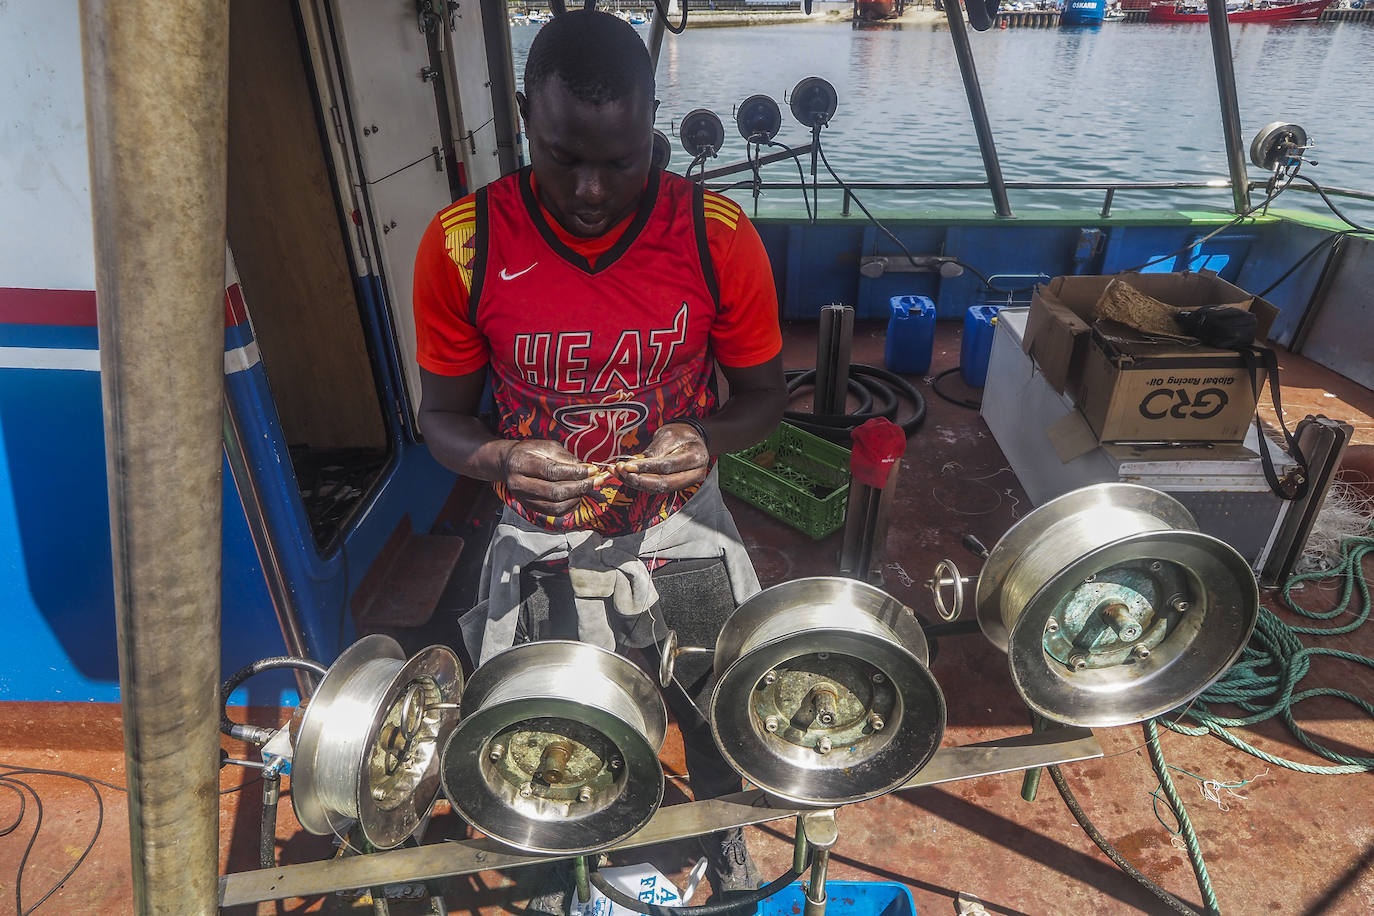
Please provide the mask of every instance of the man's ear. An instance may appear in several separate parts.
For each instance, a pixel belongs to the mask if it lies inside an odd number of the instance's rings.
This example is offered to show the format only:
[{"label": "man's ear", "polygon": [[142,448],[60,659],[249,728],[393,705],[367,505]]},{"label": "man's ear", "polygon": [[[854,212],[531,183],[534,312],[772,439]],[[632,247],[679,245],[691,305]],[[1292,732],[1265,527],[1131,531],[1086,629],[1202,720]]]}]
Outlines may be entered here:
[{"label": "man's ear", "polygon": [[524,92],[516,91],[515,96],[518,111],[522,121],[527,125],[529,120],[529,102]]}]

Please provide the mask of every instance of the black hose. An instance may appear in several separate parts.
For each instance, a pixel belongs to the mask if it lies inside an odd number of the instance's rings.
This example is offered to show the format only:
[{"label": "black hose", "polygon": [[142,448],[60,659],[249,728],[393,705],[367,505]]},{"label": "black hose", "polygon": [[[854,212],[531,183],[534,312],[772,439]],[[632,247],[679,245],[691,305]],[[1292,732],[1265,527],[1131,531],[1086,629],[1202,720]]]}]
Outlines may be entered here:
[{"label": "black hose", "polygon": [[[800,411],[786,411],[784,415],[788,422],[807,431],[835,441],[848,442],[853,429],[870,419],[881,417],[896,421],[899,394],[910,401],[914,409],[913,415],[898,424],[908,437],[926,420],[926,403],[924,397],[908,380],[885,369],[862,364],[851,364],[848,382],[851,391],[861,388],[859,410],[847,414],[821,415]],[[815,369],[787,371],[789,395],[815,382]]]},{"label": "black hose", "polygon": [[759,902],[777,893],[799,877],[801,872],[794,870],[788,872],[766,885],[746,894],[731,895],[731,899],[712,904],[674,907],[647,903],[625,894],[613,886],[597,871],[590,872],[590,883],[615,904],[645,916],[725,916],[754,910]]},{"label": "black hose", "polygon": [[1077,822],[1103,853],[1128,875],[1148,891],[1157,897],[1173,910],[1186,916],[1202,916],[1198,911],[1152,881],[1132,865],[1097,829],[1072,793],[1058,765],[1052,765],[1047,768],[1062,798]]},{"label": "black hose", "polygon": [[267,869],[276,868],[276,852],[275,848],[278,806],[280,791],[280,774],[274,770],[263,775],[263,792],[259,849],[259,864],[261,868]]},{"label": "black hose", "polygon": [[262,727],[235,723],[228,717],[227,706],[230,695],[246,680],[265,671],[284,669],[296,669],[309,671],[321,677],[328,673],[328,667],[311,659],[291,656],[279,656],[260,659],[241,668],[224,681],[221,687],[220,731],[227,736],[259,745],[265,744],[275,730]]},{"label": "black hose", "polygon": [[937,395],[947,402],[963,407],[976,410],[981,410],[981,400],[975,402],[971,399],[957,398],[942,391],[939,386],[939,382],[946,377],[961,370],[959,365],[939,373],[931,379],[931,386]]}]

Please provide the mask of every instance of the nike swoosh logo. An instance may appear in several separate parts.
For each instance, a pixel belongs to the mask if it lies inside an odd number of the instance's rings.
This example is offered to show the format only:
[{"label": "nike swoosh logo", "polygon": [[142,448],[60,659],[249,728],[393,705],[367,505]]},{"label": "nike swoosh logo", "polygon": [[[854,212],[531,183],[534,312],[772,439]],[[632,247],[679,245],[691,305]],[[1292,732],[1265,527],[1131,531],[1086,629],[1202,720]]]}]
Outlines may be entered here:
[{"label": "nike swoosh logo", "polygon": [[538,262],[535,262],[524,269],[514,273],[509,273],[504,267],[499,272],[502,279],[507,281],[516,279],[534,268]]}]

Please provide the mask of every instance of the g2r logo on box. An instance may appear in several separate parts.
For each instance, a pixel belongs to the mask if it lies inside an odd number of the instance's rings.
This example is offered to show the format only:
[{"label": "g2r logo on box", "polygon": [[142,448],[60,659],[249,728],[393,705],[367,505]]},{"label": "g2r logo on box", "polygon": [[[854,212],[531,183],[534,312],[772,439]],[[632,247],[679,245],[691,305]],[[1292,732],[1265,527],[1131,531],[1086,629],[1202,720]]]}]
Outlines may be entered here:
[{"label": "g2r logo on box", "polygon": [[1185,388],[1162,387],[1150,391],[1139,404],[1139,413],[1148,420],[1160,420],[1165,418],[1206,420],[1216,416],[1230,403],[1226,392],[1219,388],[1211,387],[1201,389],[1192,394]]}]

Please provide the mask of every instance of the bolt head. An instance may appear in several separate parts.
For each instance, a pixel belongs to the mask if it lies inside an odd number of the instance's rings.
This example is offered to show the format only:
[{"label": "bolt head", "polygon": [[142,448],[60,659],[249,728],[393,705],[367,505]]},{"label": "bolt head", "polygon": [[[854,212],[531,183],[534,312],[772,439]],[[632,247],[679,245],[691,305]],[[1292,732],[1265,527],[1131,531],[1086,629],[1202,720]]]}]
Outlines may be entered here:
[{"label": "bolt head", "polygon": [[1049,633],[1054,633],[1058,631],[1060,627],[1059,621],[1051,616],[1046,622],[1045,627],[1045,631]]},{"label": "bolt head", "polygon": [[1178,613],[1185,613],[1190,609],[1191,605],[1187,600],[1179,599],[1173,603],[1173,609]]},{"label": "bolt head", "polygon": [[1148,658],[1151,653],[1149,647],[1144,645],[1138,645],[1132,648],[1132,656],[1138,659],[1143,659]]},{"label": "bolt head", "polygon": [[832,748],[832,743],[829,737],[822,737],[817,744],[816,747],[817,752],[821,754],[828,754]]},{"label": "bolt head", "polygon": [[519,788],[519,796],[526,799],[532,795],[532,787],[530,783],[524,783]]},{"label": "bolt head", "polygon": [[610,769],[613,771],[619,771],[623,766],[623,760],[618,757],[612,757],[609,763]]},{"label": "bolt head", "polygon": [[830,654],[827,652],[818,652],[815,657],[819,660],[824,661],[828,659]]},{"label": "bolt head", "polygon": [[1098,575],[1095,574],[1091,574],[1083,580],[1085,584],[1091,583],[1095,581]]},{"label": "bolt head", "polygon": [[585,786],[580,789],[578,796],[578,800],[583,803],[590,802],[592,798],[592,791],[590,787]]},{"label": "bolt head", "polygon": [[770,686],[777,681],[777,672],[769,670],[763,677],[762,681],[765,686]]},{"label": "bolt head", "polygon": [[780,725],[779,718],[774,715],[766,716],[764,723],[765,730],[771,733],[773,733],[777,731]]},{"label": "bolt head", "polygon": [[1159,561],[1153,561],[1150,565],[1150,570],[1154,572],[1158,572],[1162,570],[1162,563]]},{"label": "bolt head", "polygon": [[493,763],[501,760],[505,752],[504,746],[500,744],[495,744],[491,746],[489,753],[489,758]]},{"label": "bolt head", "polygon": [[885,675],[880,672],[873,674],[871,679],[874,684],[881,684],[885,683],[886,679]]},{"label": "bolt head", "polygon": [[371,794],[374,800],[379,801],[383,800],[386,795],[385,789],[381,786],[377,786],[372,789]]},{"label": "bolt head", "polygon": [[1075,670],[1082,670],[1086,668],[1088,664],[1086,656],[1076,653],[1069,657],[1068,664]]},{"label": "bolt head", "polygon": [[873,713],[868,718],[868,724],[873,731],[881,731],[885,725],[883,718],[878,713]]}]

